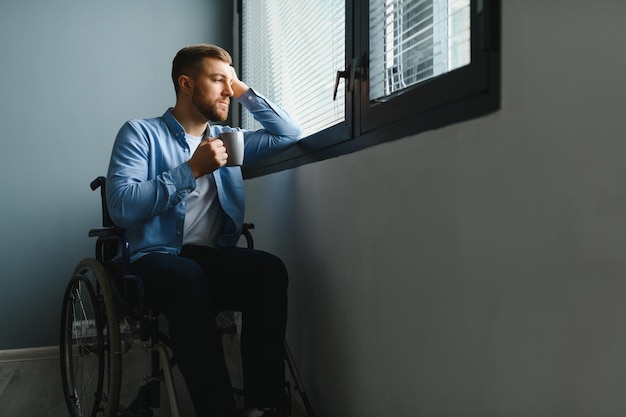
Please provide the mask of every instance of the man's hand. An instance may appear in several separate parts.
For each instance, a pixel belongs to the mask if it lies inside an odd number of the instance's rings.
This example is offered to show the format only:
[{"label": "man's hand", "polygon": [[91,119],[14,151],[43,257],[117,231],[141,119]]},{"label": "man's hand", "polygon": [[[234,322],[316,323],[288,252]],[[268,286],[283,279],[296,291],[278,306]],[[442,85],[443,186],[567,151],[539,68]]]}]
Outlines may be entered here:
[{"label": "man's hand", "polygon": [[233,97],[237,99],[238,98],[250,88],[243,82],[238,78],[235,68],[231,66],[231,73],[232,83],[231,87],[233,91]]},{"label": "man's hand", "polygon": [[208,174],[224,166],[227,162],[228,156],[222,140],[218,138],[212,138],[208,137],[202,141],[188,162],[195,178]]}]

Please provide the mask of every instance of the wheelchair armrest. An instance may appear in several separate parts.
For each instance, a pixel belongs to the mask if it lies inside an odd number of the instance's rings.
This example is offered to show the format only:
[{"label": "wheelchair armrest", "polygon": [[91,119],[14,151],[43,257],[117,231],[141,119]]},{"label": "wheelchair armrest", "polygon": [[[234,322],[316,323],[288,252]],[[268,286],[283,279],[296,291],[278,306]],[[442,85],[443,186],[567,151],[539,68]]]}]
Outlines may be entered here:
[{"label": "wheelchair armrest", "polygon": [[116,226],[106,227],[89,230],[89,237],[105,237],[120,236],[124,233],[124,229]]}]

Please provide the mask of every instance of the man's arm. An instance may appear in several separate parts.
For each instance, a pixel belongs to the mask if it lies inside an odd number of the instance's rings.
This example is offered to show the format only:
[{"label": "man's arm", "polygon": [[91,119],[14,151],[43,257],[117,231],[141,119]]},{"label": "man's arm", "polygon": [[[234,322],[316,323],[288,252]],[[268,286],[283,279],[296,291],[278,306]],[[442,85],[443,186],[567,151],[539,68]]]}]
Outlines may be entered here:
[{"label": "man's arm", "polygon": [[298,124],[291,118],[285,110],[268,98],[258,93],[238,78],[236,71],[232,68],[232,81],[233,97],[240,102],[245,109],[251,113],[255,120],[262,125],[263,129],[245,132],[245,151],[244,164],[253,163],[274,155],[290,147],[302,138],[302,131]]},{"label": "man's arm", "polygon": [[288,115],[288,113],[270,99],[256,92],[251,88],[241,96],[239,100],[243,107],[253,115],[254,119],[258,121],[264,128],[255,131],[246,131],[244,134],[245,153],[244,162],[246,164],[254,163],[277,154],[287,149],[292,146],[302,138],[302,131],[298,124]]},{"label": "man's arm", "polygon": [[180,202],[195,188],[196,183],[192,172],[186,161],[169,165],[174,167],[161,171],[163,161],[149,159],[156,151],[152,149],[146,136],[146,126],[139,126],[136,121],[125,123],[116,137],[108,169],[106,190],[107,194],[107,203],[110,214],[115,224],[122,227],[126,227],[163,213]]}]

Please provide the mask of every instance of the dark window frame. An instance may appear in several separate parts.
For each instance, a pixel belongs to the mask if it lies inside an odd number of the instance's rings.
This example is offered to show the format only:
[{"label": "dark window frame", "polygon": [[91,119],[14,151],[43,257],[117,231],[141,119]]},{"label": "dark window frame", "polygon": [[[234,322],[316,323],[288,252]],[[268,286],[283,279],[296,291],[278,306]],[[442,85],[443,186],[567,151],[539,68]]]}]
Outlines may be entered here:
[{"label": "dark window frame", "polygon": [[370,103],[367,81],[367,51],[369,47],[368,18],[368,0],[346,0],[346,68],[354,69],[355,79],[343,83],[346,90],[346,113],[344,122],[302,139],[298,144],[281,154],[257,164],[243,167],[244,178],[248,179],[355,152],[377,145],[486,115],[497,111],[500,107],[500,55],[501,21],[500,0],[471,0],[471,64],[416,85],[382,103]]}]

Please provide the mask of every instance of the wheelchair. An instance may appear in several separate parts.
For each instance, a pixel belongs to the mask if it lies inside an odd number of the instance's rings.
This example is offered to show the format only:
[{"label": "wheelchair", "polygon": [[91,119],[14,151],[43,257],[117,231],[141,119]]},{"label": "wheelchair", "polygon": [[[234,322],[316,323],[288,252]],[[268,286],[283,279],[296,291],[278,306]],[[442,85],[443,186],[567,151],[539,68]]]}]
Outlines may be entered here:
[{"label": "wheelchair", "polygon": [[[71,417],[152,417],[153,409],[161,407],[161,382],[164,382],[172,417],[180,416],[173,374],[177,359],[172,355],[168,336],[159,327],[159,312],[146,305],[142,277],[130,273],[130,248],[123,229],[115,225],[109,215],[106,204],[105,177],[99,176],[90,183],[92,191],[100,189],[102,210],[102,227],[89,230],[89,236],[96,238],[95,257],[81,260],[75,267],[64,294],[60,327],[60,358],[62,386],[66,404]],[[136,397],[127,404],[121,404],[122,358],[137,343],[149,353],[149,372],[144,378],[144,384],[138,388]],[[232,381],[242,381],[237,375],[240,359],[233,355],[238,355],[238,336],[241,324],[240,312],[221,312],[216,319],[225,344],[225,353]],[[315,417],[311,404],[307,396],[288,345],[285,339],[285,360],[307,416]],[[248,247],[253,248],[254,244],[250,230],[254,228],[253,224],[245,223],[242,234]],[[285,384],[288,400],[288,417],[292,415],[291,383],[286,379]],[[240,385],[234,384],[233,393],[239,405],[243,403],[243,392]]]}]

